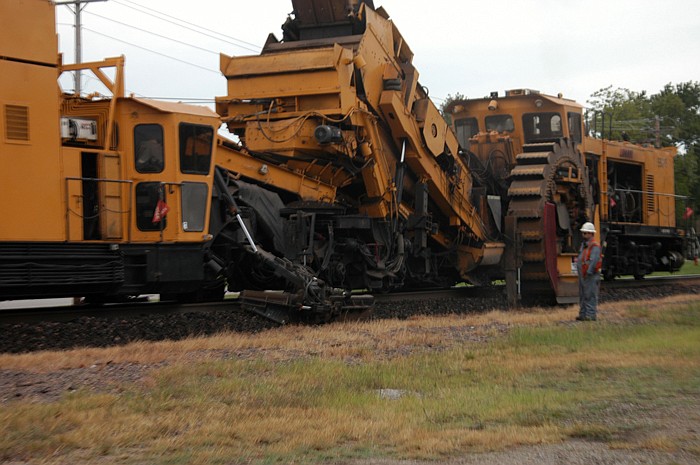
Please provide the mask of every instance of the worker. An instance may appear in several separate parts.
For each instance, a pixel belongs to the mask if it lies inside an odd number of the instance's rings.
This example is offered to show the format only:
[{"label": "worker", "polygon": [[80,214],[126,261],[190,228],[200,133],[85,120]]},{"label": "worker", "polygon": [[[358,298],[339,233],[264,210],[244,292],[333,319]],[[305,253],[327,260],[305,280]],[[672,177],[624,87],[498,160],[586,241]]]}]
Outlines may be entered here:
[{"label": "worker", "polygon": [[579,321],[595,321],[597,318],[597,307],[600,283],[600,272],[602,264],[602,259],[601,246],[594,238],[596,231],[595,226],[589,222],[585,222],[581,229],[583,239],[577,261],[577,268],[579,280],[579,293],[580,307],[579,314],[575,319]]}]

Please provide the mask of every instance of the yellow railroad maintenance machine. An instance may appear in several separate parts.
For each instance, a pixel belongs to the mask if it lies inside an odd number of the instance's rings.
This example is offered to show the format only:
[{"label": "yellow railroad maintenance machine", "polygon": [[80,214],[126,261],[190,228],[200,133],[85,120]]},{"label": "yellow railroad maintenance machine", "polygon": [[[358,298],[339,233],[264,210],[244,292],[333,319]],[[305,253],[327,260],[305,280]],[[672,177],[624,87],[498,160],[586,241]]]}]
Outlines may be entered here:
[{"label": "yellow railroad maintenance machine", "polygon": [[[216,98],[216,109],[124,96],[123,57],[67,66],[56,53],[54,6],[45,0],[4,0],[0,6],[0,15],[14,19],[0,33],[0,173],[3,191],[0,201],[0,299],[79,296],[95,302],[119,301],[151,292],[178,301],[222,300],[225,290],[240,291],[244,306],[276,320],[325,321],[370,310],[373,298],[355,292],[380,292],[419,287],[449,286],[464,281],[482,285],[505,277],[510,297],[550,295],[563,302],[575,297],[570,259],[578,243],[577,226],[586,220],[617,219],[627,232],[617,238],[623,252],[632,227],[664,220],[668,210],[651,217],[650,201],[661,208],[660,192],[673,192],[664,177],[674,154],[595,141],[582,145],[581,107],[572,102],[540,95],[544,108],[512,115],[510,128],[488,132],[470,101],[452,108],[456,124],[453,132],[420,84],[410,48],[384,9],[370,2],[293,0],[294,14],[284,23],[281,41],[271,34],[259,56],[221,57],[221,71],[227,82],[227,95]],[[59,75],[80,70],[93,73],[112,95],[81,95],[55,90]],[[640,204],[634,212],[610,209],[600,187],[613,198],[618,187]],[[638,240],[639,253],[651,253],[674,269],[680,257]],[[235,138],[224,138],[217,131],[223,122]],[[511,100],[498,98],[494,116]],[[618,177],[602,176],[614,164]],[[653,157],[659,174],[645,168]],[[554,131],[554,113],[559,113],[559,132]]]},{"label": "yellow railroad maintenance machine", "polygon": [[446,107],[461,145],[486,169],[495,174],[502,191],[506,192],[507,224],[511,224],[516,246],[512,251],[518,278],[508,281],[517,284],[526,295],[540,288],[553,288],[560,302],[572,301],[577,297],[576,278],[573,263],[581,240],[578,231],[584,221],[593,221],[604,246],[603,275],[607,279],[629,274],[639,279],[654,271],[676,271],[683,265],[685,233],[676,227],[676,207],[679,197],[674,194],[674,148],[657,148],[628,142],[602,139],[593,126],[586,129],[581,105],[560,95],[556,97],[528,89],[516,89],[499,96],[496,91],[486,98],[453,101]]}]

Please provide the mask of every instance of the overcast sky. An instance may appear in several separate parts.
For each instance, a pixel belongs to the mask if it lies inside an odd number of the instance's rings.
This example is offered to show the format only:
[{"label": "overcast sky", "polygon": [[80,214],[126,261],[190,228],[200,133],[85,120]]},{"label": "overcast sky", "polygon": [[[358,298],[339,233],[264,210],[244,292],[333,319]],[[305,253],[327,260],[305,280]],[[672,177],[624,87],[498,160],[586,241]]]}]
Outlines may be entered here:
[{"label": "overcast sky", "polygon": [[[441,99],[458,92],[470,97],[483,97],[491,91],[528,87],[552,94],[561,93],[584,104],[595,90],[611,86],[656,93],[666,84],[700,80],[700,0],[513,0],[498,2],[463,0],[375,0],[375,4],[387,10],[415,54],[414,63],[420,73],[421,84],[429,88],[431,96]],[[270,31],[281,38],[280,26],[292,9],[291,0],[201,0],[197,2],[181,0],[107,0],[86,5],[83,10],[83,62],[126,54],[126,90],[145,97],[182,99],[189,98],[210,99],[226,94],[225,80],[219,73],[219,52],[234,55],[257,54]],[[67,63],[74,62],[74,16],[66,6],[58,6],[57,13],[60,48]],[[207,28],[209,37],[155,18],[156,12],[166,13],[168,21],[176,22],[175,18]],[[193,45],[197,48],[147,33],[143,30]],[[90,90],[95,83],[86,77],[84,86]]]}]

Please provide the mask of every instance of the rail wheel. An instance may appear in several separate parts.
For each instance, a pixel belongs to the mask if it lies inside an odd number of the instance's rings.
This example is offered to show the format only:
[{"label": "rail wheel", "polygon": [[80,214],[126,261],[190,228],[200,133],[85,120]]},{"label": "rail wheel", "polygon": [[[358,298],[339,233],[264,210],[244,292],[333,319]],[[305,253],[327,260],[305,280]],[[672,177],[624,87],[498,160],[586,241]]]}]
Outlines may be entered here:
[{"label": "rail wheel", "polygon": [[511,182],[508,192],[509,199],[508,216],[515,218],[512,253],[516,255],[512,258],[516,270],[509,278],[517,280],[518,295],[524,298],[556,299],[558,303],[572,303],[578,299],[578,285],[576,275],[571,266],[580,242],[578,229],[582,223],[589,220],[592,198],[584,160],[580,153],[568,139],[562,139],[558,142],[530,144],[523,145],[523,152],[516,156],[516,165],[511,172]]}]

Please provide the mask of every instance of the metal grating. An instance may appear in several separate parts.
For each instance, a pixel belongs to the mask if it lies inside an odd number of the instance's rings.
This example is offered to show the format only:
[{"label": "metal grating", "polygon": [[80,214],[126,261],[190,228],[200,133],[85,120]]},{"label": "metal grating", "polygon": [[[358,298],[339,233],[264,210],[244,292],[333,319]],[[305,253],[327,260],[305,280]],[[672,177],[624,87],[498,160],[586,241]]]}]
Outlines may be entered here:
[{"label": "metal grating", "polygon": [[43,288],[64,286],[121,285],[125,279],[124,264],[119,250],[112,250],[109,245],[68,244],[20,243],[1,243],[0,248],[0,296],[11,290],[27,287]]},{"label": "metal grating", "polygon": [[25,141],[29,141],[29,110],[27,106],[13,105],[5,105],[5,136],[7,140]]},{"label": "metal grating", "polygon": [[646,187],[647,209],[648,212],[654,212],[656,208],[655,202],[654,179],[654,175],[646,175]]}]

